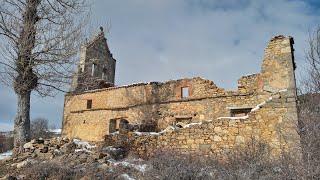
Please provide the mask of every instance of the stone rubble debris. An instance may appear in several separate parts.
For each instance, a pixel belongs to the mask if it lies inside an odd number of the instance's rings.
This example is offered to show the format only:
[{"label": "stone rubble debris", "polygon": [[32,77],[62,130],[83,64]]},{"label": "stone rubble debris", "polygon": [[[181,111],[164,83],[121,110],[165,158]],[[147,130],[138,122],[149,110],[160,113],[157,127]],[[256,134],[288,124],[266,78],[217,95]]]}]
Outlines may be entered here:
[{"label": "stone rubble debris", "polygon": [[93,167],[100,171],[111,171],[115,168],[120,167],[129,168],[143,173],[147,170],[147,165],[143,164],[143,160],[139,159],[127,160],[127,149],[116,146],[107,146],[104,144],[92,144],[88,142],[77,139],[72,139],[56,137],[51,139],[34,139],[23,145],[24,149],[22,153],[13,156],[6,159],[0,160],[0,162],[5,163],[7,167],[8,173],[5,177],[13,177],[18,178],[19,174],[18,172],[26,170],[29,168],[43,164],[47,167],[47,163],[52,163],[59,164],[59,166],[71,167],[76,170],[80,170],[87,167]]},{"label": "stone rubble debris", "polygon": [[67,138],[54,137],[56,138],[49,139],[37,138],[39,139],[34,139],[27,143],[23,145],[24,151],[20,156],[30,156],[35,158],[36,157],[40,156],[42,157],[51,159],[55,157],[55,156],[59,156],[65,154],[74,153],[82,151],[87,153],[91,153],[92,150],[96,148],[96,146],[95,145],[91,145],[89,142],[81,141],[77,139],[70,140]]}]

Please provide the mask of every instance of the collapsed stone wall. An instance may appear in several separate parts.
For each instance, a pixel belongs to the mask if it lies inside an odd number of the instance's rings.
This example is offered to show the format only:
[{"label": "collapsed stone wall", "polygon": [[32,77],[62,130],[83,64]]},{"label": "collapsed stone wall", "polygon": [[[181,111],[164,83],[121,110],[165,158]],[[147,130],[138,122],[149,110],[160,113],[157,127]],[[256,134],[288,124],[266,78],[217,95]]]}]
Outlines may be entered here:
[{"label": "collapsed stone wall", "polygon": [[[246,145],[254,141],[258,143],[263,143],[269,146],[273,155],[276,156],[285,151],[298,155],[300,150],[298,145],[299,141],[292,126],[290,130],[288,127],[283,126],[282,122],[287,121],[287,114],[292,112],[292,108],[287,108],[288,103],[290,103],[290,99],[286,96],[285,92],[279,92],[271,96],[268,100],[257,105],[248,116],[238,117],[221,117],[214,120],[209,120],[196,123],[183,124],[179,127],[174,127],[170,126],[161,132],[134,132],[114,133],[106,136],[105,142],[110,145],[127,146],[130,151],[143,158],[149,157],[164,151],[175,151],[181,153],[191,153],[199,155],[214,156],[223,157],[229,153],[232,149]],[[278,108],[274,108],[276,103]]]},{"label": "collapsed stone wall", "polygon": [[[193,85],[192,95],[188,98],[176,97],[175,89],[180,89],[179,85],[172,82],[159,85],[138,85],[126,88],[114,88],[113,90],[99,91],[73,96],[71,100],[66,98],[64,116],[63,133],[69,137],[80,138],[80,139],[97,141],[98,140],[103,140],[104,135],[109,134],[110,119],[126,119],[131,124],[143,124],[150,123],[156,124],[157,128],[156,131],[160,131],[170,125],[172,125],[178,121],[196,122],[207,119],[214,119],[221,116],[230,116],[230,108],[235,107],[254,107],[259,102],[254,94],[245,94],[212,89],[210,94],[210,89],[202,86],[207,85],[202,81],[211,82],[198,78],[190,79],[183,81]],[[86,102],[89,98],[93,103],[92,109],[86,109]]]},{"label": "collapsed stone wall", "polygon": [[261,81],[261,74],[251,74],[253,75],[249,75],[241,77],[238,81],[238,91],[242,93],[244,93],[257,92],[260,88],[261,90],[262,85]]},{"label": "collapsed stone wall", "polygon": [[[176,131],[156,137],[148,137],[148,143],[156,148],[147,147],[144,151],[155,149],[164,149],[161,147],[174,147],[183,151],[202,151],[206,146],[210,153],[218,153],[227,147],[233,147],[241,136],[246,140],[250,136],[257,136],[272,146],[277,145],[275,149],[279,150],[286,146],[290,149],[295,149],[299,144],[299,137],[297,128],[296,90],[294,72],[293,41],[292,37],[276,36],[269,43],[266,49],[260,73],[241,77],[238,82],[238,91],[227,91],[216,86],[212,81],[200,78],[174,80],[162,83],[158,82],[142,83],[125,86],[93,90],[80,93],[70,93],[65,96],[63,128],[62,135],[71,138],[77,138],[90,141],[103,141],[105,136],[114,133],[110,130],[118,128],[110,126],[123,119],[130,124],[151,124],[155,125],[154,131],[158,133],[171,126],[175,127],[179,123],[199,123],[209,119],[213,122],[202,124],[198,127]],[[253,133],[244,133],[240,135],[232,131],[236,127],[241,134],[247,127],[252,129]],[[215,134],[214,129],[218,127],[223,128],[224,135]],[[139,138],[143,141],[144,135],[132,142],[140,143]],[[182,95],[185,87],[188,91],[187,96]],[[256,109],[259,104],[259,111],[251,111]],[[283,137],[285,144],[280,143]],[[90,100],[90,108],[87,107]],[[230,125],[235,122],[236,126]],[[216,140],[222,138],[221,142]]]}]

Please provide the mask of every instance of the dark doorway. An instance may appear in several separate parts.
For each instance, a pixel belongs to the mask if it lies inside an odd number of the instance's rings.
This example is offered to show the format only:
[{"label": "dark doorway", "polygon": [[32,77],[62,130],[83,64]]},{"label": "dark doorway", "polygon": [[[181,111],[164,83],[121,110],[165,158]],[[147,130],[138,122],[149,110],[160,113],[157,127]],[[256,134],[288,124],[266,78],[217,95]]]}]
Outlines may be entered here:
[{"label": "dark doorway", "polygon": [[112,133],[117,131],[120,129],[117,129],[117,120],[115,119],[111,119],[109,123],[109,133]]}]

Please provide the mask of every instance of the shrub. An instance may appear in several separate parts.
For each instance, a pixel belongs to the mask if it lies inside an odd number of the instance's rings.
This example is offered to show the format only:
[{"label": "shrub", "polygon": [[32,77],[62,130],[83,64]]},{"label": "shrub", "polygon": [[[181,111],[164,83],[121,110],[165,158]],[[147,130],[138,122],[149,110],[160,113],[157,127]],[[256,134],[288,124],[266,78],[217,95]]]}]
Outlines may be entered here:
[{"label": "shrub", "polygon": [[36,139],[41,137],[42,138],[48,138],[50,134],[48,130],[48,120],[44,118],[37,118],[32,121],[31,122],[30,129],[31,127],[31,137],[32,139]]}]

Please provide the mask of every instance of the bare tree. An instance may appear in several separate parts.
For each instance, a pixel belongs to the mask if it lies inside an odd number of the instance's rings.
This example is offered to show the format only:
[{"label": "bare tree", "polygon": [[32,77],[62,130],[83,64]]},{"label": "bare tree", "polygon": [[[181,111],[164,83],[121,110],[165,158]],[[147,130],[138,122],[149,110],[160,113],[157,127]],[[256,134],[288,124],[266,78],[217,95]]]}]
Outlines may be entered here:
[{"label": "bare tree", "polygon": [[18,98],[17,111],[14,123],[14,144],[17,152],[21,151],[24,143],[30,140],[30,100],[31,92],[34,91],[42,96],[55,95],[55,90],[63,90],[65,84],[70,82],[75,56],[79,47],[85,23],[85,17],[87,17],[88,4],[86,0],[0,0],[0,37],[2,42],[1,47],[0,76],[2,81],[5,85],[12,86]]},{"label": "bare tree", "polygon": [[309,93],[319,93],[320,91],[320,27],[318,27],[315,31],[310,33],[309,38],[309,46],[306,55],[307,65],[307,73],[303,83],[303,88],[304,92]]},{"label": "bare tree", "polygon": [[301,140],[303,151],[305,166],[309,179],[316,179],[316,177],[319,177],[320,167],[320,151],[319,153],[320,145],[319,141],[320,137],[320,77],[320,26],[314,32],[310,33],[309,40],[309,44],[306,55],[307,70],[305,75],[305,79],[303,79],[301,90],[299,98],[299,104],[298,108],[299,112],[299,121]]},{"label": "bare tree", "polygon": [[35,139],[36,138],[47,138],[49,137],[48,120],[44,118],[37,118],[31,121],[31,138]]}]

